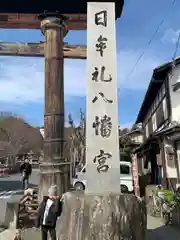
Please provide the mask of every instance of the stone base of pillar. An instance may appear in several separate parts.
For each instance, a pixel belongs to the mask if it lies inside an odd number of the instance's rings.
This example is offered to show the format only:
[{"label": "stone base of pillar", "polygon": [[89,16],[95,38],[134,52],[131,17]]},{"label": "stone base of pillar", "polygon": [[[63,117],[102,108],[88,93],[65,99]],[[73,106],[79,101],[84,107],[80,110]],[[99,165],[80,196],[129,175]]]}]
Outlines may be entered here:
[{"label": "stone base of pillar", "polygon": [[69,192],[64,195],[63,200],[63,211],[61,216],[56,226],[57,226],[58,235],[59,239],[78,240],[113,240],[117,239],[130,240],[134,239],[141,240],[146,240],[146,210],[145,203],[139,198],[135,196],[130,194],[110,195],[86,195],[82,193],[78,192]]},{"label": "stone base of pillar", "polygon": [[57,164],[51,163],[42,163],[40,166],[40,178],[39,189],[38,200],[41,201],[43,197],[48,195],[48,190],[51,185],[57,185],[58,191],[58,196],[62,197],[62,194],[70,190],[70,165],[65,162],[61,162],[63,163],[55,163]]}]

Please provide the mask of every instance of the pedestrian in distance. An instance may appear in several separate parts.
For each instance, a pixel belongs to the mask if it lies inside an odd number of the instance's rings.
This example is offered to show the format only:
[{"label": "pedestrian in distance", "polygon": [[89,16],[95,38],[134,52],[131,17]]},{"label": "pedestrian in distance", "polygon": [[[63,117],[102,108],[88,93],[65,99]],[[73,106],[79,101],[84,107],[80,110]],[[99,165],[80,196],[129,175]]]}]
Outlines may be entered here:
[{"label": "pedestrian in distance", "polygon": [[29,184],[29,178],[32,172],[32,168],[31,164],[30,164],[28,159],[25,159],[24,163],[20,166],[20,172],[22,175],[22,188],[23,190],[28,188]]},{"label": "pedestrian in distance", "polygon": [[41,232],[42,240],[47,240],[48,238],[48,233],[49,233],[51,240],[57,240],[56,235],[56,223],[58,218],[61,214],[62,210],[62,204],[57,194],[57,187],[56,185],[52,185],[49,189],[48,192],[48,196],[44,196],[42,201],[39,206],[37,214],[36,224],[36,228],[42,227],[41,228]]}]

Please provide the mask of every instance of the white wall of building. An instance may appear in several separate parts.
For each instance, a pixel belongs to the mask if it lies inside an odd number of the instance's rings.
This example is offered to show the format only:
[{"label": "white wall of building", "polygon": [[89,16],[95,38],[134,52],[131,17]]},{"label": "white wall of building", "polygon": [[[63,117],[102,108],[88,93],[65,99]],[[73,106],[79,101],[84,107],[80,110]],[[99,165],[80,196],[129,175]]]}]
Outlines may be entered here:
[{"label": "white wall of building", "polygon": [[177,155],[178,167],[179,169],[178,170],[180,174],[180,142],[178,142],[177,145]]},{"label": "white wall of building", "polygon": [[44,139],[44,128],[40,128],[40,132]]},{"label": "white wall of building", "polygon": [[180,82],[180,65],[178,66],[176,66],[172,72],[172,73],[169,77],[169,83],[170,95],[172,110],[172,121],[176,121],[180,123],[180,89],[179,89],[175,92],[173,92],[173,88],[172,87],[176,82]]},{"label": "white wall of building", "polygon": [[[173,157],[172,160],[168,160],[168,152],[172,152],[171,151],[173,152],[173,149],[172,142],[167,140],[165,141],[164,142],[164,149],[165,155],[166,167],[167,177],[170,178],[177,178],[177,170],[175,166],[175,161],[174,163],[175,159]],[[173,161],[172,164],[171,163],[170,165],[171,161]]]}]

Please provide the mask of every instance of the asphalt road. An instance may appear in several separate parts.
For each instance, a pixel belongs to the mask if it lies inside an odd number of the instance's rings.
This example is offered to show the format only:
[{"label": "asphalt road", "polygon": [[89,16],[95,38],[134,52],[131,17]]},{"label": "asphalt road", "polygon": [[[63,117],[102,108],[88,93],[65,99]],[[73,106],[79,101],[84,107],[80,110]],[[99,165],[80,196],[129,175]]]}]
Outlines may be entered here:
[{"label": "asphalt road", "polygon": [[178,229],[169,225],[170,226],[164,226],[159,218],[155,218],[148,216],[147,234],[147,240],[171,240],[169,239],[175,240],[179,240],[180,238],[180,229]]},{"label": "asphalt road", "polygon": [[[3,199],[10,198],[7,196],[10,196],[18,194],[22,192],[21,187],[21,178],[22,178],[20,174],[12,174],[14,175],[9,175],[0,177],[0,200]],[[33,188],[38,186],[39,180],[39,170],[37,169],[36,171],[36,169],[32,171],[32,174],[29,180],[29,187],[33,187]]]}]

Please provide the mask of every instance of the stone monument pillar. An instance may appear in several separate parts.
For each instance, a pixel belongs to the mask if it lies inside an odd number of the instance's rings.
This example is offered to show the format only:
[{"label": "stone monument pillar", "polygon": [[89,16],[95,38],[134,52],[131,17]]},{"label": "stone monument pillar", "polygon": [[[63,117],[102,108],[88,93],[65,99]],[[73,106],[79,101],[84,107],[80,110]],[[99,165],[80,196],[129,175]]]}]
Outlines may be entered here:
[{"label": "stone monument pillar", "polygon": [[50,14],[46,13],[39,16],[39,18],[41,21],[41,30],[44,35],[46,39],[45,48],[45,94],[44,117],[44,157],[43,161],[40,166],[40,174],[39,199],[42,199],[42,196],[47,194],[49,186],[52,184],[56,184],[58,187],[59,195],[66,191],[67,180],[66,179],[67,166],[65,162],[63,154],[64,136],[64,69],[63,46],[63,41],[64,37],[67,33],[66,17],[58,14]]},{"label": "stone monument pillar", "polygon": [[90,194],[102,194],[113,193],[120,194],[120,162],[119,147],[118,124],[118,106],[117,89],[118,89],[117,78],[116,40],[115,15],[115,3],[88,3],[87,28],[87,81],[86,120],[86,160],[87,168],[86,166],[87,183],[86,192]]},{"label": "stone monument pillar", "polygon": [[59,224],[59,232],[58,237],[63,240],[115,240],[119,239],[126,240],[130,240],[134,239],[141,240],[145,240],[146,224],[146,213],[144,203],[138,198],[131,194],[121,194],[120,189],[120,165],[118,139],[118,120],[117,81],[115,21],[115,4],[112,2],[89,2],[87,9],[87,74],[87,78],[86,135],[86,184],[85,193],[78,192],[66,193],[63,197],[63,210]]}]

